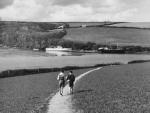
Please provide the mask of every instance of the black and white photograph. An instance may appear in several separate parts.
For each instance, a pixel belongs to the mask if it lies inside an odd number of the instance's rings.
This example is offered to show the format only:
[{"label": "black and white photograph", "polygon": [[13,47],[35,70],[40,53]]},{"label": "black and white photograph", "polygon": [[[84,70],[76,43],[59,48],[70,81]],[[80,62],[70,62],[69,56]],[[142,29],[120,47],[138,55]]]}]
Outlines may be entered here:
[{"label": "black and white photograph", "polygon": [[0,0],[0,113],[150,113],[150,11],[150,0]]}]

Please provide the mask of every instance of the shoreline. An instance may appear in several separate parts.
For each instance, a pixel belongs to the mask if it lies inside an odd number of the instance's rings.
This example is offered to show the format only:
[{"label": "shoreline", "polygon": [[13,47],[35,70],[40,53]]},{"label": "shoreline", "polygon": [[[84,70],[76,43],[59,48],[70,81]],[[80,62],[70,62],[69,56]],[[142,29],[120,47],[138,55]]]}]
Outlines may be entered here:
[{"label": "shoreline", "polygon": [[115,62],[113,63],[99,64],[98,64],[91,66],[67,66],[60,68],[42,68],[28,69],[19,69],[11,70],[7,70],[0,72],[0,78],[2,78],[14,77],[21,76],[30,75],[33,74],[31,75],[35,74],[46,73],[53,72],[57,72],[61,70],[65,70],[66,71],[70,70],[85,69],[91,68],[100,67],[111,65],[120,65],[124,63],[119,62]]},{"label": "shoreline", "polygon": [[[53,68],[43,68],[27,69],[16,69],[12,70],[8,69],[10,70],[5,70],[0,72],[0,78],[5,78],[12,77],[23,76],[33,74],[47,73],[52,72],[57,72],[61,70],[70,70],[85,69],[99,67],[107,66],[112,65],[121,65],[126,63],[119,62],[115,62],[113,63],[106,63],[98,64],[90,66],[67,66],[60,68],[55,67]],[[125,64],[141,63],[148,62],[150,62],[150,60],[134,60],[133,61],[129,61]]]}]

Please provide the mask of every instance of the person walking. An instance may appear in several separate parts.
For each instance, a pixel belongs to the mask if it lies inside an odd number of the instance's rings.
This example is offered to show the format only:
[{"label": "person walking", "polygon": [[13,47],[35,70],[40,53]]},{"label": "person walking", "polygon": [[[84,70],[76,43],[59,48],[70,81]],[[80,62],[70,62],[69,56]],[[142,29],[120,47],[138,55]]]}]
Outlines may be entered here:
[{"label": "person walking", "polygon": [[64,70],[63,70],[58,74],[57,79],[59,82],[59,89],[60,95],[64,96],[63,95],[63,89],[65,85],[65,77]]},{"label": "person walking", "polygon": [[73,89],[74,85],[75,77],[72,71],[70,71],[66,78],[69,84],[70,90],[70,95],[72,93],[73,95]]}]

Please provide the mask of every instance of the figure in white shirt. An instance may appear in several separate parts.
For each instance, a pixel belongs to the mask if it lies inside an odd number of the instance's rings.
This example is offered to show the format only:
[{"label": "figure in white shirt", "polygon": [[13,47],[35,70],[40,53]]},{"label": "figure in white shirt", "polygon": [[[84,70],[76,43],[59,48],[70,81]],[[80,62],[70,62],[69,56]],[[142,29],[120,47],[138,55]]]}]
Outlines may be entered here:
[{"label": "figure in white shirt", "polygon": [[65,85],[65,75],[63,69],[58,75],[57,79],[59,82],[59,89],[60,95],[63,95],[63,89]]}]

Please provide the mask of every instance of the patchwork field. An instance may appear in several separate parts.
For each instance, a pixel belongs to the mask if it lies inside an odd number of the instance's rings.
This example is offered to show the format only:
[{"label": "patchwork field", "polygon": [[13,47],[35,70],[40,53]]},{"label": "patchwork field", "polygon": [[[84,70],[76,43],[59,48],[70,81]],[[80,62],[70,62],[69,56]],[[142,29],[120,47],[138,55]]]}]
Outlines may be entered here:
[{"label": "patchwork field", "polygon": [[124,28],[120,28],[102,27],[89,27],[85,28],[71,28],[67,29],[67,35],[66,35],[62,38],[73,41],[89,42],[93,42],[103,44],[116,44],[116,43],[124,45],[149,45],[150,43],[150,37],[149,39],[150,34],[150,30],[142,29]]},{"label": "patchwork field", "polygon": [[[57,91],[58,87],[58,83],[56,79],[57,77],[58,72],[54,73],[40,74],[26,76],[16,77],[1,79],[0,80],[0,112],[3,113],[29,113],[29,111],[36,109],[41,105],[45,103],[45,99]],[[89,69],[84,69],[82,70],[75,70],[73,71],[75,74],[77,76],[87,71]]]},{"label": "patchwork field", "polygon": [[150,103],[150,73],[150,63],[142,63],[140,64],[134,64],[118,66],[113,66],[102,68],[101,70],[91,73],[79,81],[75,88],[75,93],[73,97],[74,106],[76,106],[76,110],[77,109],[85,112],[83,113],[149,113],[150,111],[149,103]]}]

